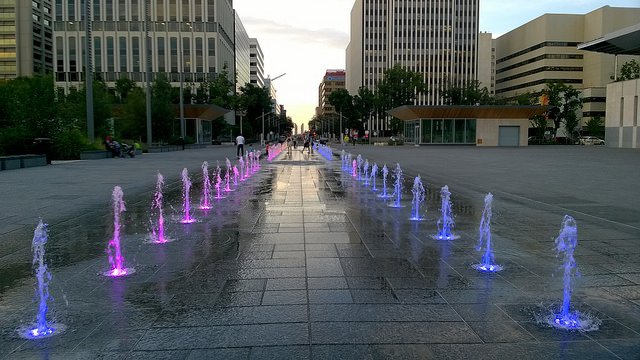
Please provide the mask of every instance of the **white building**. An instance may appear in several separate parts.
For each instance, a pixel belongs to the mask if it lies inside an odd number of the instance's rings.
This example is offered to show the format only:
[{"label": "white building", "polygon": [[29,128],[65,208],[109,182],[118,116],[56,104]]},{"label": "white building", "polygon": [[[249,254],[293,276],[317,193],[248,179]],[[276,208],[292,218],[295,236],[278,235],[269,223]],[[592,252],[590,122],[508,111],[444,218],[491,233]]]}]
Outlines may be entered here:
[{"label": "white building", "polygon": [[235,16],[235,57],[236,79],[236,91],[250,82],[250,41],[246,30],[238,14],[234,10]]},{"label": "white building", "polygon": [[249,38],[250,48],[250,83],[260,87],[265,87],[264,70],[264,56],[261,48],[259,44],[258,39],[254,38]]},{"label": "white building", "polygon": [[[425,82],[431,91],[427,94],[420,95],[416,102],[417,105],[438,105],[444,103],[439,91],[449,86],[461,87],[471,81],[476,80],[479,9],[479,0],[464,0],[453,2],[441,2],[406,0],[356,0],[351,11],[351,21],[350,42],[346,51],[346,87],[350,94],[355,95],[361,86],[373,90],[382,78],[385,70],[399,63],[403,68],[422,74]],[[385,129],[385,120],[374,120],[373,129]]]}]

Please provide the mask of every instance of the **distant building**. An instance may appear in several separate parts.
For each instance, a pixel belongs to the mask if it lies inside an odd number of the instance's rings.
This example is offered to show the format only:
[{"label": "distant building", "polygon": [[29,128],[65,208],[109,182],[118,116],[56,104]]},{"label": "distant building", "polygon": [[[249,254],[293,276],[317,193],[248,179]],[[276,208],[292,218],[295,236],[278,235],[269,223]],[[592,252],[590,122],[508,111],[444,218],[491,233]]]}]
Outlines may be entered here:
[{"label": "distant building", "polygon": [[235,18],[235,58],[236,80],[236,91],[239,91],[241,87],[245,86],[246,84],[250,83],[250,42],[249,37],[240,18],[234,10]]},{"label": "distant building", "polygon": [[264,74],[264,56],[261,48],[259,44],[258,39],[254,38],[249,38],[250,48],[250,83],[260,87],[265,87]]},{"label": "distant building", "polygon": [[583,103],[582,114],[583,123],[595,116],[605,117],[606,86],[611,80],[621,65],[634,57],[619,55],[617,68],[614,55],[588,52],[576,49],[578,44],[600,38],[606,34],[637,23],[640,18],[640,8],[620,8],[606,6],[585,14],[545,14],[495,39],[496,53],[496,97],[508,100],[514,100],[520,95],[528,93],[539,95],[549,81],[559,81],[581,90]]},{"label": "distant building", "polygon": [[337,111],[333,105],[329,102],[329,97],[332,92],[341,89],[345,89],[345,69],[330,69],[326,71],[320,84],[318,90],[319,95],[317,111],[317,115],[324,116],[336,115]]},{"label": "distant building", "polygon": [[480,88],[486,87],[490,95],[495,95],[495,55],[496,51],[492,34],[487,32],[480,32],[478,38],[478,80],[480,83]]},{"label": "distant building", "polygon": [[17,0],[13,1],[0,1],[0,60],[0,79],[9,79],[21,76],[31,76],[35,74],[51,73],[53,69],[53,12],[51,0]]},{"label": "distant building", "polygon": [[[174,0],[145,1],[141,0],[121,0],[117,1],[93,1],[90,17],[92,21],[92,71],[112,88],[119,78],[128,78],[140,83],[145,81],[146,61],[145,26],[145,4],[149,4],[152,76],[164,74],[175,87],[182,78],[185,83],[198,83],[212,78],[222,71],[226,71],[229,78],[232,82],[236,72],[234,50],[235,18],[231,0],[208,0],[179,2]],[[83,0],[55,0],[54,21],[54,54],[56,86],[65,89],[82,86],[84,82],[85,52],[85,36]]]}]

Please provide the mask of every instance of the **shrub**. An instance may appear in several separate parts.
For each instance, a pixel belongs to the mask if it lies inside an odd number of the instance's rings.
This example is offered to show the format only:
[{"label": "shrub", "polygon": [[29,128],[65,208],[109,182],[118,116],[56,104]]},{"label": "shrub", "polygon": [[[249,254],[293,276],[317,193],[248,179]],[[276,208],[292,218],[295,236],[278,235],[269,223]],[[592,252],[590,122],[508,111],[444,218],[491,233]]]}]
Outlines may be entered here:
[{"label": "shrub", "polygon": [[31,152],[31,145],[33,141],[33,138],[29,137],[25,131],[19,128],[13,127],[0,129],[0,155],[12,155],[27,154]]},{"label": "shrub", "polygon": [[58,159],[78,159],[81,151],[93,149],[95,145],[90,144],[82,132],[78,129],[70,129],[58,133],[53,138],[53,158]]}]

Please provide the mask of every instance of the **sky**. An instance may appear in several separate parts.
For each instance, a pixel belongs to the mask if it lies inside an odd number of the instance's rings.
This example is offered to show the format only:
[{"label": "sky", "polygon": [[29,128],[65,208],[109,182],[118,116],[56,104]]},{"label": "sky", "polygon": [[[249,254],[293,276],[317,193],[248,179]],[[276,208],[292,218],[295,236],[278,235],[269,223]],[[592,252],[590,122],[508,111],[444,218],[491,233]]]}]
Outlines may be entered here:
[{"label": "sky", "polygon": [[[282,74],[287,74],[272,82],[277,91],[277,101],[284,106],[294,123],[306,125],[315,113],[315,108],[318,104],[318,87],[327,69],[345,69],[345,51],[349,42],[350,22],[350,13],[355,0],[234,0],[233,4],[250,37],[257,38],[264,54],[265,68],[265,77],[275,78]],[[640,0],[612,0],[608,1],[586,0],[480,0],[480,31],[492,32],[495,38],[546,13],[584,14],[606,5],[614,7],[640,7]]]}]

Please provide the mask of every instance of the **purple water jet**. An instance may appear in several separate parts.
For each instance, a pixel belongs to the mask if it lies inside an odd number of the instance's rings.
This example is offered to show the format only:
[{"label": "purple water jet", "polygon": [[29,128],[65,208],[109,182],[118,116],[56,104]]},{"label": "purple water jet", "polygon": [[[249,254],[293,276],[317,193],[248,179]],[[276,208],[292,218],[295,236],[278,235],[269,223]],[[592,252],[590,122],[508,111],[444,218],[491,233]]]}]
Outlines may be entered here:
[{"label": "purple water jet", "polygon": [[190,191],[192,183],[189,177],[187,168],[184,168],[181,173],[181,175],[183,186],[183,210],[184,214],[182,219],[180,222],[184,224],[190,224],[196,222],[197,220],[191,216],[190,209]]},{"label": "purple water jet", "polygon": [[481,251],[484,243],[485,248],[485,252],[482,258],[482,263],[473,265],[473,268],[482,272],[497,272],[503,270],[502,266],[495,264],[491,238],[491,227],[492,205],[493,195],[489,192],[484,199],[484,208],[479,228],[479,241],[476,250]]},{"label": "purple water jet", "polygon": [[125,204],[123,200],[123,192],[120,186],[115,186],[112,195],[114,219],[114,230],[112,239],[108,242],[107,251],[109,262],[111,266],[111,270],[107,271],[102,275],[113,277],[125,276],[134,273],[136,269],[130,268],[125,268],[124,264],[125,260],[122,254],[121,249],[120,232],[121,234],[121,216],[122,212],[126,211]]},{"label": "purple water jet", "polygon": [[215,184],[216,194],[215,199],[219,200],[225,198],[222,194],[223,189],[221,173],[221,168],[217,165],[215,172]]},{"label": "purple water jet", "polygon": [[200,208],[204,210],[212,209],[211,202],[211,185],[208,168],[208,162],[204,161],[201,166],[203,179],[202,195],[200,203]]},{"label": "purple water jet", "polygon": [[354,159],[352,162],[352,177],[357,178],[358,174],[358,171],[357,160]]},{"label": "purple water jet", "polygon": [[237,166],[234,165],[233,170],[233,176],[234,186],[236,186],[237,188],[238,184],[239,171],[237,167]]},{"label": "purple water jet", "polygon": [[152,223],[151,232],[151,242],[160,244],[165,243],[171,240],[165,236],[164,225],[163,200],[163,195],[164,177],[158,172],[157,177],[156,188],[151,208],[152,212],[157,212],[157,221],[154,227]]},{"label": "purple water jet", "polygon": [[244,170],[245,172],[245,166],[244,159],[245,158],[241,157],[239,159],[240,180],[243,181],[245,180],[245,175]]},{"label": "purple water jet", "polygon": [[29,339],[37,339],[49,337],[60,333],[64,331],[66,327],[61,324],[51,323],[47,321],[47,315],[48,309],[47,302],[50,297],[48,285],[52,277],[44,260],[45,252],[45,245],[48,240],[48,233],[47,226],[40,218],[39,223],[34,231],[34,236],[32,242],[33,258],[32,265],[34,266],[37,283],[36,296],[38,300],[38,309],[35,323],[23,328],[18,329],[20,336]]}]

